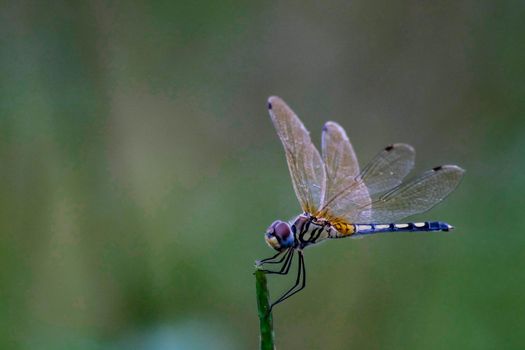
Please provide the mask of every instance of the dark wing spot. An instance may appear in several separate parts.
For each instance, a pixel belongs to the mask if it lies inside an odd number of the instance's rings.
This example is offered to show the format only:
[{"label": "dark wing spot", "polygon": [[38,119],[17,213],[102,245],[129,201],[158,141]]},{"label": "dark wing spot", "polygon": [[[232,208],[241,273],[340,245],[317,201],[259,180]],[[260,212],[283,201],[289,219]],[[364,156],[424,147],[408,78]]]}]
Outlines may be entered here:
[{"label": "dark wing spot", "polygon": [[442,169],[442,166],[438,166],[433,168],[434,171],[438,171]]},{"label": "dark wing spot", "polygon": [[385,148],[386,151],[391,151],[394,147],[394,145],[390,145],[386,147]]}]

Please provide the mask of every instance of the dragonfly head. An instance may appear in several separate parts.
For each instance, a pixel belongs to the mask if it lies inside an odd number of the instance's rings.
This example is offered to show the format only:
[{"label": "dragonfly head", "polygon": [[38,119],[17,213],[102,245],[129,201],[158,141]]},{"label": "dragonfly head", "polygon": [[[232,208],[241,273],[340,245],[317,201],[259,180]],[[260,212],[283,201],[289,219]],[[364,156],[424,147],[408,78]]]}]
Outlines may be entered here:
[{"label": "dragonfly head", "polygon": [[265,236],[266,243],[272,248],[278,251],[282,251],[292,246],[294,242],[294,237],[292,233],[291,228],[289,223],[282,221],[278,220],[273,222],[271,226],[267,229]]}]

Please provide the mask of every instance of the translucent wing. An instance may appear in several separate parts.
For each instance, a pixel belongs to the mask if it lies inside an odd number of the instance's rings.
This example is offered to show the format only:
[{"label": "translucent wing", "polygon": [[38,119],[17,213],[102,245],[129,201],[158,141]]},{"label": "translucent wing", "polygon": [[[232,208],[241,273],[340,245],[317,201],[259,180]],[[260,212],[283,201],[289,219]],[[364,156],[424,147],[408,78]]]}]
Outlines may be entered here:
[{"label": "translucent wing", "polygon": [[464,173],[463,169],[454,165],[444,165],[433,169],[424,173],[419,177],[411,181],[398,186],[373,201],[370,205],[363,207],[363,215],[359,215],[356,222],[390,223],[395,222],[406,217],[427,211],[440,202],[456,188],[460,181]]},{"label": "translucent wing", "polygon": [[331,220],[343,218],[343,214],[350,212],[354,212],[361,207],[370,204],[370,198],[367,188],[363,182],[357,180],[359,172],[359,165],[355,153],[349,140],[343,128],[335,122],[327,122],[323,128],[322,141],[322,155],[326,170],[326,185],[325,198],[323,202],[322,210],[315,215]]},{"label": "translucent wing", "polygon": [[359,179],[365,183],[371,196],[375,194],[387,191],[401,184],[403,180],[414,167],[415,157],[415,149],[409,145],[399,143],[388,146],[378,154],[373,159],[361,172]]},{"label": "translucent wing", "polygon": [[284,147],[288,165],[291,176],[294,190],[304,212],[313,213],[317,212],[321,202],[324,197],[326,175],[323,162],[319,153],[312,143],[308,132],[302,123],[292,110],[288,107],[284,101],[278,97],[273,96],[269,98],[269,112],[278,135]]},{"label": "translucent wing", "polygon": [[[398,143],[388,146],[373,158],[373,160],[357,175],[354,171],[352,179],[345,179],[344,184],[339,186],[331,186],[327,169],[327,193],[331,192],[330,196],[327,195],[320,216],[324,216],[329,218],[332,216],[343,219],[349,222],[355,222],[359,219],[362,220],[370,215],[370,196],[387,191],[401,184],[402,181],[413,168],[415,160],[415,151],[410,145]],[[330,187],[336,188],[334,191],[328,191]],[[323,145],[323,157],[326,149]],[[359,222],[367,222],[370,220],[367,219]],[[329,160],[325,158],[325,164]],[[352,155],[353,151],[349,145]],[[340,172],[344,169],[339,169]]]}]

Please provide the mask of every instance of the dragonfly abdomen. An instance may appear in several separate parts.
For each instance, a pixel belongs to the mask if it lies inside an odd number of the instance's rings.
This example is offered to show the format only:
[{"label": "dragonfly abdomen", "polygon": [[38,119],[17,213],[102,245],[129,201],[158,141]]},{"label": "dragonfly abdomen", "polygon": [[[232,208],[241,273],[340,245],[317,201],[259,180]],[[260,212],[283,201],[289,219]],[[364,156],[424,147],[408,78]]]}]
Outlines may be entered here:
[{"label": "dragonfly abdomen", "polygon": [[355,235],[371,234],[383,232],[419,232],[442,231],[449,231],[454,228],[447,223],[438,221],[434,222],[425,222],[409,223],[393,224],[395,223],[387,224],[354,224],[355,228]]},{"label": "dragonfly abdomen", "polygon": [[337,238],[344,237],[354,234],[356,231],[356,225],[348,223],[342,222],[337,222],[331,225],[337,232],[338,233],[334,236]]}]

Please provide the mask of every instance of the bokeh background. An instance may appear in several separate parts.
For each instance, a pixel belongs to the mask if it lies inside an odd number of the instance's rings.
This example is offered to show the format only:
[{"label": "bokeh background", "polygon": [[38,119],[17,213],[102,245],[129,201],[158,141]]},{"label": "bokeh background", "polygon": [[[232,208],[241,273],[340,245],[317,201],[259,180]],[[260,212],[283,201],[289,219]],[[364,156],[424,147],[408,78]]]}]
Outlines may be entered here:
[{"label": "bokeh background", "polygon": [[[282,150],[265,108],[268,95],[281,95],[301,117],[318,144],[323,123],[333,119],[345,127],[363,164],[384,146],[394,142],[408,142],[418,150],[417,172],[441,164],[458,164],[468,170],[461,186],[442,205],[413,219],[449,221],[458,228],[452,233],[383,235],[368,239],[331,241],[306,252],[308,288],[277,308],[274,314],[277,343],[279,349],[521,349],[525,344],[524,162],[525,142],[525,7],[523,1],[330,1],[248,2],[226,1],[174,2],[1,2],[0,24],[0,349],[256,349],[258,337],[253,271],[253,260],[273,254],[263,241],[263,233],[272,220],[291,218],[299,212]],[[294,281],[292,276],[269,280],[274,298]]]}]

